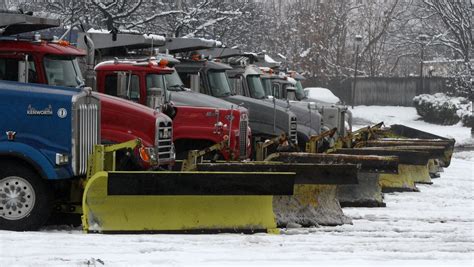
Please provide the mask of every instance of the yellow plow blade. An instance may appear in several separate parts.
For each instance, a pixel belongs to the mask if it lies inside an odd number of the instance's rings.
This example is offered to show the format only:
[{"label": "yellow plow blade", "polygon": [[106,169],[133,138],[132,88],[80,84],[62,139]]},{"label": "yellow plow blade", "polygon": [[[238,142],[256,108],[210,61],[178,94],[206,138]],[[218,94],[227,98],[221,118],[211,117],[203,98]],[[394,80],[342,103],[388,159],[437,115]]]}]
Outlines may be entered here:
[{"label": "yellow plow blade", "polygon": [[83,200],[83,227],[86,232],[113,233],[204,233],[237,232],[247,233],[260,232],[277,232],[276,216],[273,210],[273,194],[286,195],[292,195],[294,178],[292,173],[202,173],[198,172],[180,173],[165,172],[145,173],[135,172],[131,173],[123,172],[97,172],[88,182],[85,189]]}]

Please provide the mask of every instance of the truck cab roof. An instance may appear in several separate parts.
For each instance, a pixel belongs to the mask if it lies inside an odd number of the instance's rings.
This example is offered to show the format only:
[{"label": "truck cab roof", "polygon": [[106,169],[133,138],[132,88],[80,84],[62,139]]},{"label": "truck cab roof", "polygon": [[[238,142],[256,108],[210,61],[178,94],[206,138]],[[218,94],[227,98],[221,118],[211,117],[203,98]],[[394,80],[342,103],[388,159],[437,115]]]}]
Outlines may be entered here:
[{"label": "truck cab roof", "polygon": [[202,60],[198,61],[188,60],[184,60],[180,59],[179,68],[180,70],[185,71],[198,71],[203,67],[204,67],[208,70],[217,70],[222,71],[233,70],[231,69],[233,68],[226,64],[218,62]]},{"label": "truck cab roof", "polygon": [[95,71],[133,71],[150,73],[169,74],[173,73],[174,69],[166,66],[166,63],[163,67],[160,63],[155,60],[147,61],[125,60],[111,60],[109,61],[105,61],[100,63],[95,66]]},{"label": "truck cab roof", "polygon": [[0,39],[0,52],[30,53],[39,54],[45,54],[63,56],[86,56],[86,52],[71,45],[67,42],[53,42],[43,41],[23,40],[15,38],[9,38],[7,39]]}]

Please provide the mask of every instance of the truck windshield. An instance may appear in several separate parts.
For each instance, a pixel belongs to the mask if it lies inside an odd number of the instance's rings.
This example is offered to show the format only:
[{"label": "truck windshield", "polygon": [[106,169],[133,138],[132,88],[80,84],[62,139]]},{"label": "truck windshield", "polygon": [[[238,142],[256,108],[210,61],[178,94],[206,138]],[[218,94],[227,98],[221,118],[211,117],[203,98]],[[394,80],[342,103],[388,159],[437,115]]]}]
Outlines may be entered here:
[{"label": "truck windshield", "polygon": [[297,81],[295,86],[296,88],[295,94],[296,98],[296,99],[301,100],[306,98],[303,86],[302,87],[301,81]]},{"label": "truck windshield", "polygon": [[46,79],[49,85],[75,87],[81,86],[83,83],[83,79],[76,57],[64,56],[57,56],[49,55],[44,57],[44,63],[45,69]]},{"label": "truck windshield", "polygon": [[246,79],[247,79],[248,84],[251,97],[257,99],[261,99],[265,98],[265,91],[264,89],[259,75],[248,75]]},{"label": "truck windshield", "polygon": [[208,74],[209,84],[212,96],[217,97],[229,96],[231,95],[231,91],[229,82],[225,72],[223,71],[209,71]]},{"label": "truck windshield", "polygon": [[151,88],[159,88],[163,90],[165,89],[165,84],[164,75],[160,74],[148,74],[146,77],[146,87],[148,91]]},{"label": "truck windshield", "polygon": [[173,73],[165,75],[166,84],[169,91],[180,91],[184,90],[184,85],[181,79],[176,71],[173,72]]},{"label": "truck windshield", "polygon": [[271,79],[267,78],[262,78],[262,82],[263,86],[266,96],[273,96],[272,89],[272,84]]}]

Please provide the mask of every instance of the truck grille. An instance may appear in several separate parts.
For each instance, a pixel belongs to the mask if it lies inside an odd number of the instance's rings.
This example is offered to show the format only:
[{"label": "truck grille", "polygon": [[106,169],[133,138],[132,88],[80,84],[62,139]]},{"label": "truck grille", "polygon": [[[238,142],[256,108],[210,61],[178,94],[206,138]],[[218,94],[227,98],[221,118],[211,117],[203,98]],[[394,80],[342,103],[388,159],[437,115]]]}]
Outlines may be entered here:
[{"label": "truck grille", "polygon": [[247,146],[248,124],[248,120],[242,120],[240,121],[239,130],[239,157],[240,159],[244,159],[247,158]]},{"label": "truck grille", "polygon": [[72,135],[73,136],[72,143],[73,148],[72,151],[72,167],[75,175],[85,175],[87,172],[87,166],[89,157],[92,153],[95,145],[100,143],[100,102],[96,97],[82,95],[84,96],[73,98]]},{"label": "truck grille", "polygon": [[291,117],[290,120],[290,128],[289,137],[291,141],[295,144],[297,144],[297,118],[295,117]]},{"label": "truck grille", "polygon": [[158,163],[165,163],[171,161],[175,159],[174,147],[173,142],[173,129],[171,121],[162,121],[158,120],[157,123],[158,127],[157,128],[157,134],[155,143],[157,150],[157,154]]}]

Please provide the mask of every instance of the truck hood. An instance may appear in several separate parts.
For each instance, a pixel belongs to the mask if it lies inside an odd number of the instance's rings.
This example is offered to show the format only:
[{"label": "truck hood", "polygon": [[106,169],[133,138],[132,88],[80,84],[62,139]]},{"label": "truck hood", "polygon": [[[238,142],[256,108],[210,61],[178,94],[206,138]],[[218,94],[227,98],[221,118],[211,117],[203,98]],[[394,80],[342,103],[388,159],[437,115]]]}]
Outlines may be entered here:
[{"label": "truck hood", "polygon": [[233,105],[234,109],[238,107],[233,103],[229,102],[219,98],[214,97],[204,94],[186,90],[187,91],[169,91],[171,95],[171,101],[177,106],[184,106],[203,107],[207,107],[225,109],[231,109]]},{"label": "truck hood", "polygon": [[275,109],[276,115],[276,134],[273,130],[274,111],[274,107],[272,103],[268,103],[264,101],[243,96],[237,95],[232,96],[224,97],[222,99],[244,107],[248,109],[249,115],[249,120],[253,133],[259,133],[271,135],[277,135],[282,132],[289,133],[290,121],[292,117],[296,118],[295,114],[277,105]]},{"label": "truck hood", "polygon": [[[312,109],[310,114],[307,106],[308,102],[292,102],[288,105],[286,101],[279,99],[275,99],[276,105],[289,110],[294,113],[297,117],[297,122],[299,126],[298,132],[303,131],[303,125],[309,128],[303,133],[309,136],[315,134],[319,134],[321,129],[321,115],[317,109]],[[268,98],[261,100],[273,105],[273,100]]]},{"label": "truck hood", "polygon": [[167,122],[171,122],[171,118],[160,112],[140,104],[120,98],[100,93],[94,92],[92,93],[99,98],[101,102],[101,131],[109,133],[105,138],[106,140],[115,142],[122,138],[141,138],[146,146],[154,146],[155,142],[156,124],[157,120]]}]

